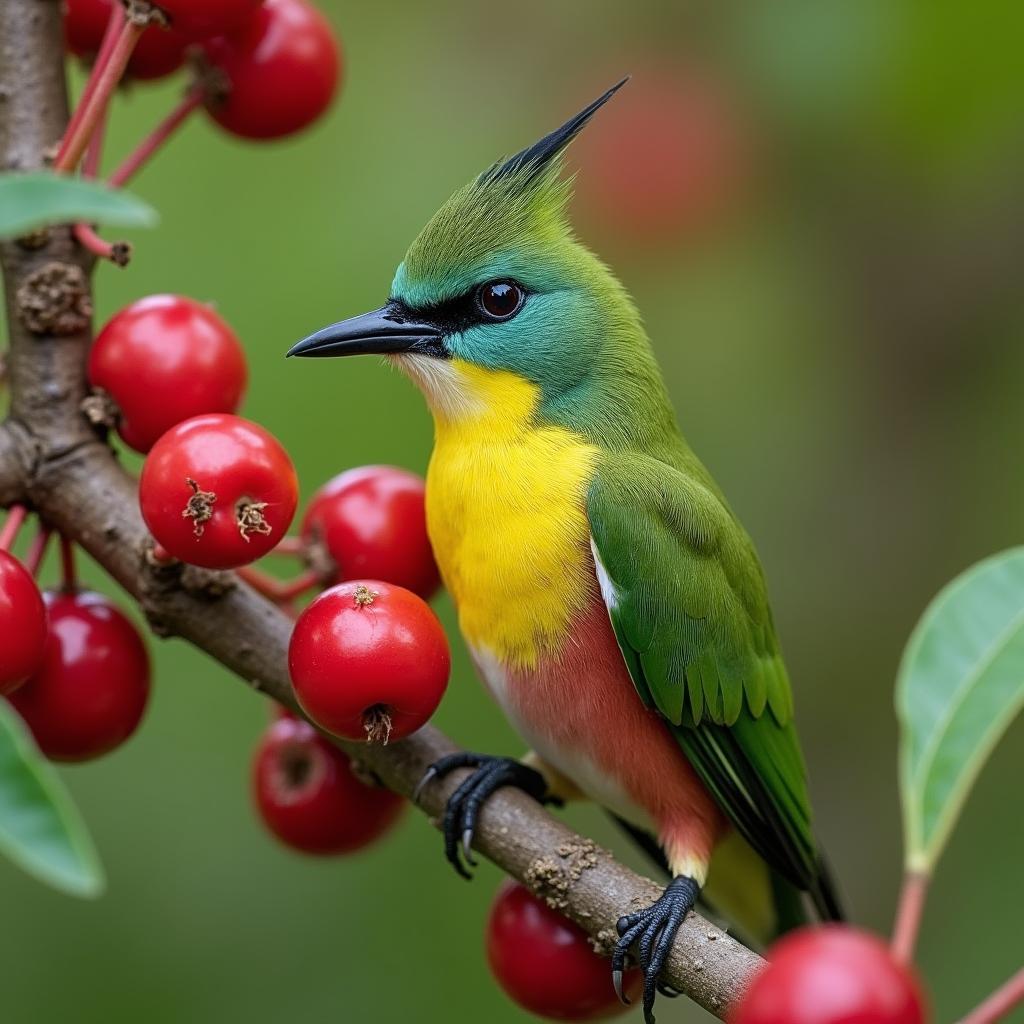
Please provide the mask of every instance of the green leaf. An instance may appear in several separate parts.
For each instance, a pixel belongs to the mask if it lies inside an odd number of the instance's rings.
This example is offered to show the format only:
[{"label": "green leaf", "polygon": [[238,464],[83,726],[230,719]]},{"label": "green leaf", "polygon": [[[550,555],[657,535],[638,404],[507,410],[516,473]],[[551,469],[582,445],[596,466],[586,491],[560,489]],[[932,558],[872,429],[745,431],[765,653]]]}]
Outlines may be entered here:
[{"label": "green leaf", "polygon": [[84,897],[96,897],[102,892],[105,882],[102,866],[82,819],[52,765],[40,754],[22,722],[6,701],[0,699],[0,852],[37,879],[69,894]]},{"label": "green leaf", "polygon": [[897,681],[896,702],[901,728],[900,778],[908,870],[929,874],[940,855],[973,784],[998,741],[1024,705],[1024,548],[1016,548],[979,563],[947,585],[931,603],[912,635],[905,652]]},{"label": "green leaf", "polygon": [[12,238],[48,224],[70,222],[104,223],[124,227],[145,227],[154,225],[158,218],[155,210],[143,201],[127,192],[112,189],[99,182],[45,172],[0,175],[0,238]]}]

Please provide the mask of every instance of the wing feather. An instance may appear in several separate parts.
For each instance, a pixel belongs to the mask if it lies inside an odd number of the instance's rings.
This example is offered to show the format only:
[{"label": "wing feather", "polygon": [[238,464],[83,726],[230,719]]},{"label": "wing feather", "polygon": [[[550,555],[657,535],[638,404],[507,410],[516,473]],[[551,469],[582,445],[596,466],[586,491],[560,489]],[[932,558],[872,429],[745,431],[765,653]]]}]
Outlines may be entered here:
[{"label": "wing feather", "polygon": [[803,761],[792,722],[792,701],[788,677],[777,644],[761,568],[749,539],[703,471],[688,472],[648,456],[617,456],[602,463],[588,493],[587,505],[594,553],[610,618],[628,669],[641,698],[663,715],[695,770],[737,829],[773,868],[798,887],[816,893],[823,883],[815,847]]}]

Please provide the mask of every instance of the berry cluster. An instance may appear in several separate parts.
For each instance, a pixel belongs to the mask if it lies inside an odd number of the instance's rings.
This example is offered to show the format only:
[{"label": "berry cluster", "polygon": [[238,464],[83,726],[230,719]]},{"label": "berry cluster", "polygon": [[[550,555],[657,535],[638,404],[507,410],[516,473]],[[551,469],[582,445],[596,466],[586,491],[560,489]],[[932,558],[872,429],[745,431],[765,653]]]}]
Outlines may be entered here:
[{"label": "berry cluster", "polygon": [[[83,173],[98,176],[105,119],[112,92],[122,78],[148,81],[163,78],[188,65],[191,80],[181,101],[109,176],[110,184],[120,186],[130,180],[192,113],[201,107],[229,135],[263,141],[287,136],[306,128],[324,114],[334,98],[342,73],[341,48],[324,16],[306,0],[136,0],[64,0],[64,31],[67,51],[92,64],[90,75],[53,163],[57,171],[75,171],[84,155]],[[131,255],[128,243],[105,243],[88,224],[75,227],[76,239],[96,255],[124,266]]]},{"label": "berry cluster", "polygon": [[64,578],[61,588],[40,593],[34,578],[42,562],[51,531],[42,526],[22,563],[9,552],[26,517],[24,508],[12,509],[0,535],[0,635],[5,640],[0,649],[0,695],[5,696],[26,722],[43,754],[56,761],[87,761],[102,755],[121,745],[135,731],[144,714],[149,695],[150,669],[146,646],[133,623],[104,596],[81,589],[77,584],[71,545],[63,540]]}]

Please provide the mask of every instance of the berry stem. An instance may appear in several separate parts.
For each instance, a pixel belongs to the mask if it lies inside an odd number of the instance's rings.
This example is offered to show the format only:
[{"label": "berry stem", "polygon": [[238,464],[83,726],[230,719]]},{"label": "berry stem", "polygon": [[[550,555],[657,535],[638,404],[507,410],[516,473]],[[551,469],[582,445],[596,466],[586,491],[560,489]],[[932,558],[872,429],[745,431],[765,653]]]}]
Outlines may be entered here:
[{"label": "berry stem", "polygon": [[25,567],[33,577],[37,576],[46,552],[47,547],[52,534],[52,527],[40,524],[38,531],[33,539],[24,559]]},{"label": "berry stem", "polygon": [[982,1003],[961,1020],[958,1024],[991,1024],[1002,1019],[1014,1008],[1024,1002],[1024,967]]},{"label": "berry stem", "polygon": [[242,566],[236,570],[238,576],[244,580],[259,593],[276,603],[288,604],[295,598],[319,583],[319,575],[310,569],[289,581],[282,581],[252,566]]},{"label": "berry stem", "polygon": [[64,139],[68,138],[78,130],[85,108],[95,90],[101,69],[106,65],[112,48],[120,32],[121,27],[125,19],[125,12],[120,3],[114,3],[112,7],[105,32],[82,93],[65,130]]},{"label": "berry stem", "polygon": [[272,555],[289,556],[302,555],[305,546],[301,538],[289,536],[282,539],[271,553]]},{"label": "berry stem", "polygon": [[91,92],[87,87],[85,95],[80,103],[81,115],[73,119],[64,136],[54,164],[55,171],[69,172],[75,169],[105,112],[111,96],[122,76],[136,44],[147,26],[145,20],[128,17],[124,21],[104,63],[97,60],[93,70],[95,84]]},{"label": "berry stem", "polygon": [[909,965],[912,961],[928,891],[929,879],[926,875],[915,871],[905,873],[891,942],[891,950],[896,960],[905,965]]},{"label": "berry stem", "polygon": [[107,242],[89,225],[82,223],[74,225],[73,233],[79,244],[99,258],[109,261],[120,267],[127,266],[131,259],[132,249],[131,244],[125,241]]},{"label": "berry stem", "polygon": [[289,601],[300,596],[307,591],[318,585],[320,581],[320,575],[313,570],[307,570],[284,584],[280,591],[280,600]]},{"label": "berry stem", "polygon": [[98,119],[86,151],[82,171],[84,177],[91,178],[96,178],[99,173],[108,117],[108,109],[104,108]]},{"label": "berry stem", "polygon": [[138,145],[110,176],[108,183],[115,187],[123,186],[141,169],[161,146],[174,134],[177,129],[204,101],[204,91],[199,85],[190,89],[174,109]]},{"label": "berry stem", "polygon": [[74,593],[78,588],[78,581],[76,561],[73,542],[68,537],[62,534],[60,538],[62,575],[62,588],[65,592]]},{"label": "berry stem", "polygon": [[7,551],[16,539],[18,533],[28,514],[26,507],[22,505],[14,505],[10,509],[6,520],[0,532],[0,550]]}]

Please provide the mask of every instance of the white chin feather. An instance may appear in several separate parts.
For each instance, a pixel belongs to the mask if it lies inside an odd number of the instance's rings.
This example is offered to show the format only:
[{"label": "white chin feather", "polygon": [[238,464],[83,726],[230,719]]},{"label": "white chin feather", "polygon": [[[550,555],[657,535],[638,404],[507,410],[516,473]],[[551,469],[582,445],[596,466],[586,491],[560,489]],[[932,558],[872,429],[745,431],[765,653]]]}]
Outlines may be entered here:
[{"label": "white chin feather", "polygon": [[483,411],[481,403],[471,392],[466,383],[450,360],[419,354],[395,354],[386,357],[389,362],[410,378],[420,388],[433,411],[450,419],[465,417]]}]

